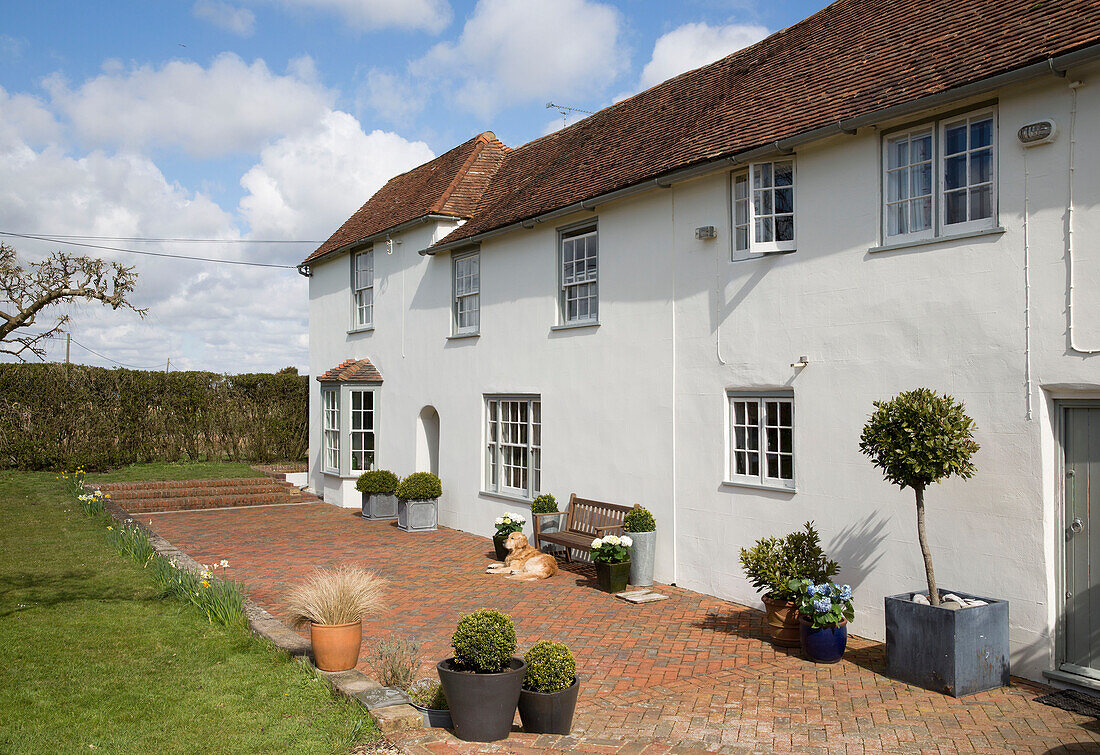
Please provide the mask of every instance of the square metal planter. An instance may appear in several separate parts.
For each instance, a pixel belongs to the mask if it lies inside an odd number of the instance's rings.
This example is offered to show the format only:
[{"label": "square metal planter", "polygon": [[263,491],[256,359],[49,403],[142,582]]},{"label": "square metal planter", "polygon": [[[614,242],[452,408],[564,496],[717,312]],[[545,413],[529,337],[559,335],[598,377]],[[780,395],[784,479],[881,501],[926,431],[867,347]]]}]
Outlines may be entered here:
[{"label": "square metal planter", "polygon": [[[955,610],[911,602],[912,592],[885,597],[887,675],[900,681],[955,697],[960,697],[1007,685],[1009,681],[1009,605],[1006,601],[954,592],[962,598],[985,600],[988,605]],[[941,595],[952,591],[941,590]]]},{"label": "square metal planter", "polygon": [[407,500],[397,499],[397,522],[400,529],[409,532],[433,531],[437,529],[437,499],[415,500]]},{"label": "square metal planter", "polygon": [[394,494],[362,493],[362,516],[367,519],[378,520],[385,520],[397,518],[397,499]]}]

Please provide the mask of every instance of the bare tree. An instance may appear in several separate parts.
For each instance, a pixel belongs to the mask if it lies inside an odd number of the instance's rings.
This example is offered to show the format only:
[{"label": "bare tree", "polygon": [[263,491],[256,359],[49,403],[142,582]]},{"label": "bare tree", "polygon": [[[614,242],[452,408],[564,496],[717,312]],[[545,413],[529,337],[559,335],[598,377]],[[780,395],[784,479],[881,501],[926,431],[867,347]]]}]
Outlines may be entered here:
[{"label": "bare tree", "polygon": [[44,310],[59,303],[78,300],[99,301],[113,309],[126,308],[143,317],[148,310],[136,307],[127,299],[136,286],[137,276],[133,268],[91,257],[71,255],[58,251],[41,261],[22,266],[17,259],[15,248],[0,242],[0,353],[12,354],[24,362],[27,354],[43,358],[45,354],[44,342],[61,332],[70,319],[68,314],[61,314],[46,331],[31,333],[27,329],[35,325],[38,315]]}]

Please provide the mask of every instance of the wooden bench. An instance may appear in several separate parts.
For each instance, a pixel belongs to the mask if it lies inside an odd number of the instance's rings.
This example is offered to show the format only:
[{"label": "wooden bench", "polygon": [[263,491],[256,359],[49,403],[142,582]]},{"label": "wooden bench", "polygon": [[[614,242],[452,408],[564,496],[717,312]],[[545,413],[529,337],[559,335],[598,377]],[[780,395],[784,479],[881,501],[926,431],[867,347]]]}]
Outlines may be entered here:
[{"label": "wooden bench", "polygon": [[[575,493],[570,496],[568,507],[565,512],[533,513],[534,523],[535,548],[541,549],[541,544],[546,543],[565,547],[565,559],[570,562],[572,550],[576,550],[586,554],[590,551],[593,539],[621,532],[626,513],[637,507],[609,503],[580,498]],[[561,516],[566,515],[566,524],[558,533],[541,533],[541,518],[552,516]]]}]

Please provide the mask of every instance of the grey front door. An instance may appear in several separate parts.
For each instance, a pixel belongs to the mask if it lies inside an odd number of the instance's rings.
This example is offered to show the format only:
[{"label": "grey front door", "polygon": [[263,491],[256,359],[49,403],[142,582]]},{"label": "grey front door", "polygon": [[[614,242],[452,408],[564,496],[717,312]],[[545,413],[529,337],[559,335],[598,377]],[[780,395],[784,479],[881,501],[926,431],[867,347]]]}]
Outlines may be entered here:
[{"label": "grey front door", "polygon": [[1064,634],[1065,640],[1064,670],[1100,679],[1100,511],[1096,522],[1091,521],[1092,494],[1100,487],[1100,406],[1068,407],[1063,408],[1064,485],[1066,538],[1065,586],[1066,590]]}]

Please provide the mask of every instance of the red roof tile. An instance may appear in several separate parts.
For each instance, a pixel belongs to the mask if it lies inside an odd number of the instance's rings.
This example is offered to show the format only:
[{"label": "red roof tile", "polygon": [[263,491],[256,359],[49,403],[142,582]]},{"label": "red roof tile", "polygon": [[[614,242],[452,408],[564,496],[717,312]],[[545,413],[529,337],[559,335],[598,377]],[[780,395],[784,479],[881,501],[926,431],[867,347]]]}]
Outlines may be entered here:
[{"label": "red roof tile", "polygon": [[379,384],[383,382],[381,374],[367,358],[358,360],[347,360],[317,377],[319,382],[357,382]]},{"label": "red roof tile", "polygon": [[464,239],[705,161],[764,146],[781,139],[954,88],[1100,42],[1100,4],[1095,0],[963,0],[839,0],[811,17],[712,64],[684,74],[601,111],[569,127],[508,152],[471,220],[451,233],[442,243]]},{"label": "red roof tile", "polygon": [[376,193],[323,244],[303,262],[307,263],[329,252],[429,214],[447,215],[467,219],[473,212],[507,148],[490,132],[485,132],[427,163],[391,179]]}]

